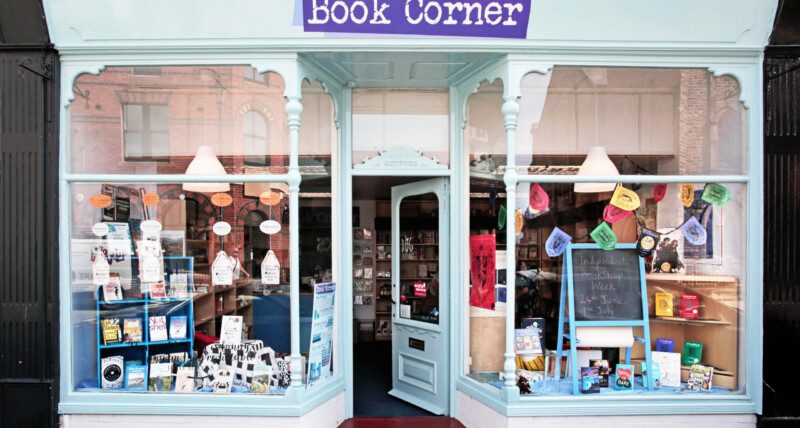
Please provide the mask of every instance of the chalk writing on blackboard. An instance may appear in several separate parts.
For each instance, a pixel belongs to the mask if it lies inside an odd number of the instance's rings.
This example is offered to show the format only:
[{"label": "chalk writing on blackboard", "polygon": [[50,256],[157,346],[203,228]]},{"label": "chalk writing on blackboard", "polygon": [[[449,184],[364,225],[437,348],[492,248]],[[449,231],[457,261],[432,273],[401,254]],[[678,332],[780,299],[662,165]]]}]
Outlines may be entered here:
[{"label": "chalk writing on blackboard", "polygon": [[641,275],[639,257],[635,249],[619,249],[608,251],[600,249],[572,249],[571,256],[575,311],[575,320],[583,321],[643,320],[641,285]]}]

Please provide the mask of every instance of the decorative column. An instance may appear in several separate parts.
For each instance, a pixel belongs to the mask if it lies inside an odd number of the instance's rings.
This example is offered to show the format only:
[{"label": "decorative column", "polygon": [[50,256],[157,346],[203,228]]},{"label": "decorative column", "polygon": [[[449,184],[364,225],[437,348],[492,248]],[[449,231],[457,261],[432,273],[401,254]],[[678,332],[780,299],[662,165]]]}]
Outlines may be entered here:
[{"label": "decorative column", "polygon": [[303,110],[299,96],[289,97],[285,108],[288,118],[290,157],[288,176],[289,196],[289,223],[290,237],[289,241],[290,269],[290,320],[291,342],[291,388],[297,388],[302,386],[300,343],[300,319],[299,308],[300,304],[299,269],[299,192],[301,180],[298,163],[298,133],[300,125],[300,116]]},{"label": "decorative column", "polygon": [[515,137],[519,107],[516,96],[505,96],[502,107],[507,143],[507,152],[506,171],[504,175],[504,181],[506,188],[506,211],[507,215],[506,224],[506,268],[507,272],[506,277],[507,284],[506,301],[506,336],[504,358],[504,394],[510,399],[518,397],[519,393],[516,383],[516,367],[514,347],[515,307],[515,273],[516,258],[515,209],[515,193],[518,180],[515,161]]}]

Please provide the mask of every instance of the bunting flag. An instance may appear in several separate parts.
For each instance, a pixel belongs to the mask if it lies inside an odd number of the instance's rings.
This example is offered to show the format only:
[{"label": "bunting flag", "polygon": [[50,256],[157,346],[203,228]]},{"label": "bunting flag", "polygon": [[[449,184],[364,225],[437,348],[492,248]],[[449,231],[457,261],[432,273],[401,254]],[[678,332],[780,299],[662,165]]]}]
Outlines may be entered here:
[{"label": "bunting flag", "polygon": [[521,233],[524,226],[525,220],[525,219],[521,210],[517,209],[516,211],[515,209],[515,234],[519,237]]},{"label": "bunting flag", "polygon": [[729,190],[724,186],[716,183],[708,183],[704,188],[701,199],[707,202],[711,203],[715,205],[722,205],[728,202],[731,198],[731,194]]},{"label": "bunting flag", "polygon": [[498,230],[502,230],[505,227],[506,223],[507,211],[505,206],[501,205],[499,209],[498,216]]},{"label": "bunting flag", "polygon": [[610,204],[627,211],[632,211],[640,206],[640,200],[637,193],[620,185],[618,185],[615,189],[611,199]]},{"label": "bunting flag", "polygon": [[547,255],[551,257],[557,257],[564,253],[567,246],[571,241],[572,237],[557,227],[555,227],[546,241],[545,248]]},{"label": "bunting flag", "polygon": [[614,205],[609,204],[604,208],[603,215],[603,220],[610,223],[615,223],[627,217],[634,212],[625,210],[624,210]]},{"label": "bunting flag", "polygon": [[659,233],[649,229],[643,228],[639,237],[637,241],[636,247],[638,252],[641,257],[648,257],[652,255],[655,251],[656,245],[660,238],[660,234]]},{"label": "bunting flag", "polygon": [[707,237],[707,232],[695,217],[691,217],[679,227],[687,242],[693,245],[702,245],[706,243]]},{"label": "bunting flag", "polygon": [[654,199],[656,203],[657,203],[663,200],[666,195],[667,189],[667,185],[666,183],[662,183],[660,184],[656,184],[654,187]]},{"label": "bunting flag", "polygon": [[536,182],[531,188],[529,194],[529,205],[532,210],[543,211],[547,211],[549,206],[550,201],[549,196],[543,188]]},{"label": "bunting flag", "polygon": [[693,204],[694,200],[694,190],[695,186],[692,184],[680,184],[680,197],[683,205],[688,208]]},{"label": "bunting flag", "polygon": [[606,222],[603,222],[595,228],[590,234],[592,238],[598,245],[601,249],[606,250],[611,250],[615,248],[617,243],[617,237],[609,226]]}]

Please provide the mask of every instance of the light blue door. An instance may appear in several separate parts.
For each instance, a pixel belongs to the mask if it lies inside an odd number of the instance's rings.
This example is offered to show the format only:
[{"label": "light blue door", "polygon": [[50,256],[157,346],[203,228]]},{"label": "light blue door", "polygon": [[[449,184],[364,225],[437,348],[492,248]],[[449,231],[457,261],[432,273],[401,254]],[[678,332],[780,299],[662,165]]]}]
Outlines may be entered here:
[{"label": "light blue door", "polygon": [[392,318],[393,382],[390,394],[435,414],[442,415],[447,414],[448,402],[449,325],[449,279],[447,262],[449,255],[449,238],[448,181],[444,178],[437,178],[392,187]]}]

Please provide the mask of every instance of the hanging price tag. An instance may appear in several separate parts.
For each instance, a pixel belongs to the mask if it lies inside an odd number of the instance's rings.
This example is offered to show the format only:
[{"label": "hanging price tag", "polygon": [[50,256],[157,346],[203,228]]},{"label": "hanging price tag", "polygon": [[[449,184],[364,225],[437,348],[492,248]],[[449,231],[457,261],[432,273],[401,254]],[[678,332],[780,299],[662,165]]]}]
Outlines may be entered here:
[{"label": "hanging price tag", "polygon": [[521,210],[516,210],[515,213],[515,234],[518,235],[520,234],[524,226],[525,219]]},{"label": "hanging price tag", "polygon": [[531,188],[529,194],[529,205],[532,209],[536,210],[543,211],[547,210],[549,206],[549,196],[543,188],[536,182]]},{"label": "hanging price tag", "polygon": [[691,207],[694,201],[694,184],[680,184],[680,196],[682,204],[686,207]]},{"label": "hanging price tag", "polygon": [[505,227],[507,218],[507,211],[505,206],[501,205],[498,211],[498,230],[501,230]]},{"label": "hanging price tag", "polygon": [[663,200],[666,194],[667,190],[667,185],[666,183],[662,183],[660,184],[656,184],[654,187],[654,199],[656,203],[657,203]]},{"label": "hanging price tag", "polygon": [[617,237],[609,226],[606,222],[603,222],[595,228],[590,234],[590,235],[597,245],[604,250],[611,250],[615,248],[617,243]]},{"label": "hanging price tag", "polygon": [[643,228],[637,241],[637,251],[641,257],[649,257],[654,253],[657,243],[660,238],[660,234],[652,230],[645,228]]},{"label": "hanging price tag", "polygon": [[215,286],[221,285],[222,286],[232,285],[233,281],[233,268],[230,259],[224,251],[220,251],[217,255],[212,265],[212,281]]},{"label": "hanging price tag", "polygon": [[277,233],[281,230],[281,224],[274,220],[266,220],[261,223],[259,227],[262,232],[268,235],[271,235]]},{"label": "hanging price tag", "polygon": [[551,257],[557,257],[564,253],[567,246],[571,241],[572,237],[557,227],[555,227],[546,241],[545,246],[546,253]]},{"label": "hanging price tag", "polygon": [[691,217],[679,227],[687,242],[693,245],[702,245],[706,243],[707,239],[707,233],[705,229],[698,221],[695,217]]},{"label": "hanging price tag", "polygon": [[99,254],[95,254],[95,259],[92,265],[93,286],[106,286],[110,281],[110,267],[105,257],[102,253],[97,253]]},{"label": "hanging price tag", "polygon": [[715,205],[722,205],[728,202],[731,198],[731,194],[729,190],[724,186],[716,183],[708,183],[705,187],[703,193],[701,197],[704,201],[711,203]]},{"label": "hanging price tag", "polygon": [[620,185],[617,185],[611,199],[610,204],[627,211],[632,211],[640,206],[640,200],[637,193]]},{"label": "hanging price tag", "polygon": [[604,209],[603,214],[603,220],[610,223],[615,223],[627,217],[633,213],[630,211],[624,210],[616,206],[608,204]]},{"label": "hanging price tag", "polygon": [[280,282],[280,270],[281,266],[279,260],[273,251],[269,250],[263,260],[261,266],[261,283],[267,285],[278,285]]}]

